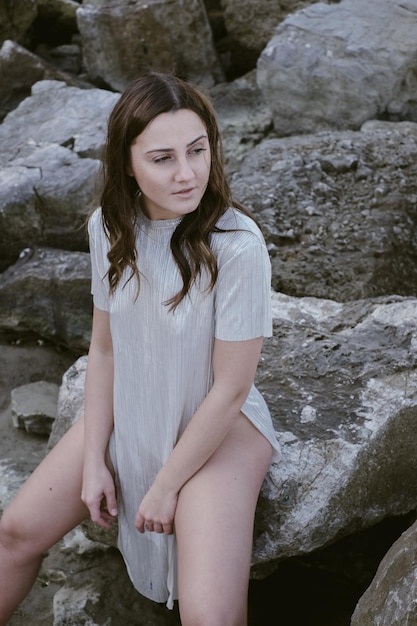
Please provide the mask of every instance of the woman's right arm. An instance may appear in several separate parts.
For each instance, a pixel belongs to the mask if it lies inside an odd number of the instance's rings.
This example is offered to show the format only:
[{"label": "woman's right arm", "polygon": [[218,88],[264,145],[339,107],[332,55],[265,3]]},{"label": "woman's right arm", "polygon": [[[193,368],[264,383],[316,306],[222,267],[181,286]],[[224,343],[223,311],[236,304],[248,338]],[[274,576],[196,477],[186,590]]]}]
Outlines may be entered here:
[{"label": "woman's right arm", "polygon": [[106,458],[109,440],[113,429],[113,351],[108,312],[99,309],[94,306],[92,333],[87,366],[85,389],[84,420],[85,426],[84,451],[84,465],[82,495],[82,499],[90,511],[91,520],[108,529],[117,512],[116,496],[113,477],[106,462]]}]

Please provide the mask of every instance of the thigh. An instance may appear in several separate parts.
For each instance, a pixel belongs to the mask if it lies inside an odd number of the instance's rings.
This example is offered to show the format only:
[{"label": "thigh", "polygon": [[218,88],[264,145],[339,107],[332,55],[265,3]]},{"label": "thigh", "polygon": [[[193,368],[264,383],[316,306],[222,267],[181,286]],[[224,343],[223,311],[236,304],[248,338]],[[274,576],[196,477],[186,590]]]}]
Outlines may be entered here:
[{"label": "thigh", "polygon": [[2,520],[3,530],[7,532],[10,541],[15,541],[19,546],[23,542],[27,545],[27,549],[37,555],[47,550],[67,532],[88,516],[88,510],[81,500],[82,471],[83,467],[83,441],[84,433],[82,420],[79,420],[61,439],[30,476],[4,513]]},{"label": "thigh", "polygon": [[254,514],[260,489],[271,458],[271,445],[242,414],[219,448],[199,472],[186,483],[180,493],[175,519],[175,525],[178,544],[178,562],[180,611],[193,613],[197,606],[200,613],[213,612],[214,607],[219,610],[219,620],[229,611],[243,615],[246,611],[247,591],[251,558]]}]

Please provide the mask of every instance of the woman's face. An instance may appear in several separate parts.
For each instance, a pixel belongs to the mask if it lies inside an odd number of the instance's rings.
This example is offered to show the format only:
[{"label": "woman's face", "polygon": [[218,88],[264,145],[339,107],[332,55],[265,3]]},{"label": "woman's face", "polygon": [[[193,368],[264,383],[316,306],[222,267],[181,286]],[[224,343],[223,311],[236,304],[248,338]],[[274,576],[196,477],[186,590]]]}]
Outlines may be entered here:
[{"label": "woman's face", "polygon": [[133,175],[142,193],[141,200],[142,209],[150,220],[162,220],[180,217],[192,212],[197,208],[206,189],[210,173],[211,157],[206,128],[198,115],[189,109],[182,109],[158,115],[133,142],[130,149],[130,162],[129,175]]}]

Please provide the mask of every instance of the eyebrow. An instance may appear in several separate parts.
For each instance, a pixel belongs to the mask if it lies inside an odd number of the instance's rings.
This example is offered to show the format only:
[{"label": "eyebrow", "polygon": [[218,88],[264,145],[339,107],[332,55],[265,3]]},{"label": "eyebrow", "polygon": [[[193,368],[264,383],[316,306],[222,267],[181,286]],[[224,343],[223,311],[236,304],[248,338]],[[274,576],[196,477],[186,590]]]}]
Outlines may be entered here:
[{"label": "eyebrow", "polygon": [[[175,150],[172,148],[157,148],[146,152],[146,154],[147,154],[155,152],[172,152]],[[186,147],[188,148],[202,139],[207,139],[207,134],[203,134],[198,137],[187,144]]]}]

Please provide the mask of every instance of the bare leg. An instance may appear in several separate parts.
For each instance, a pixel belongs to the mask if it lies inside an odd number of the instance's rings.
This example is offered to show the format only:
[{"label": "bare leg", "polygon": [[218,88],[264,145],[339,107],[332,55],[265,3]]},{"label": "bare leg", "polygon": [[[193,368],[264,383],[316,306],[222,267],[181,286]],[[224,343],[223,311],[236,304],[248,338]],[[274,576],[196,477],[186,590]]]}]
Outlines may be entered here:
[{"label": "bare leg", "polygon": [[82,476],[83,452],[83,423],[79,420],[66,434],[32,474],[5,512],[0,522],[0,626],[4,626],[10,618],[17,607],[29,592],[36,578],[42,559],[42,555],[68,532],[88,516],[88,510],[80,499]]},{"label": "bare leg", "polygon": [[183,626],[247,626],[247,596],[252,546],[253,524],[256,505],[260,489],[271,458],[271,445],[253,426],[246,417],[241,416],[220,447],[199,472],[186,483],[180,493],[175,520],[175,524],[178,543],[179,603],[181,618]]}]

